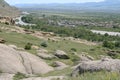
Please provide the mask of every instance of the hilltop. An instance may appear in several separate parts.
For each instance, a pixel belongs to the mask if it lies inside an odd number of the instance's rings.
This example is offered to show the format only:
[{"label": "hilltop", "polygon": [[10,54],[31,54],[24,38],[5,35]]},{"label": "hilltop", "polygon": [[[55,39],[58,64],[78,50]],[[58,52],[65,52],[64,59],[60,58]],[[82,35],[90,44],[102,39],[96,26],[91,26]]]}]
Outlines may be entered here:
[{"label": "hilltop", "polygon": [[16,8],[10,5],[3,0],[0,0],[0,16],[4,16],[15,17],[19,15],[20,13],[20,11]]}]

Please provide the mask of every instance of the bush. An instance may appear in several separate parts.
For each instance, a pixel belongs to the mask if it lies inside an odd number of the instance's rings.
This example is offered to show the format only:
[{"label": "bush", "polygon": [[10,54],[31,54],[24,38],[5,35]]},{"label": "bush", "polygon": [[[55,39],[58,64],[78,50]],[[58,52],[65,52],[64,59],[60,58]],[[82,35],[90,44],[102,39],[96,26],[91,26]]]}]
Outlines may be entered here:
[{"label": "bush", "polygon": [[72,51],[76,52],[77,50],[75,48],[71,48],[71,52]]},{"label": "bush", "polygon": [[25,46],[25,50],[30,50],[32,45],[31,43],[27,43]]},{"label": "bush", "polygon": [[116,42],[115,43],[115,47],[116,47],[120,48],[120,41]]},{"label": "bush", "polygon": [[4,23],[7,25],[9,25],[9,23],[7,22]]},{"label": "bush", "polygon": [[42,42],[41,45],[43,47],[48,47],[48,46],[47,42]]},{"label": "bush", "polygon": [[19,72],[16,74],[15,75],[13,79],[14,80],[20,80],[28,77],[25,76],[25,75]]},{"label": "bush", "polygon": [[104,41],[103,43],[103,47],[106,47],[111,49],[115,48],[115,43],[108,41]]}]

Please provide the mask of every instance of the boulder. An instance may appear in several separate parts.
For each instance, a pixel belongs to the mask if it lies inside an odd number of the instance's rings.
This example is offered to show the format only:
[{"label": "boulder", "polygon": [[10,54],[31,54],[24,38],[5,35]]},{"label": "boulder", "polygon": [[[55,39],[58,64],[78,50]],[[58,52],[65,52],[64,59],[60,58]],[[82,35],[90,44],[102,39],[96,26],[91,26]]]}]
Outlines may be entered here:
[{"label": "boulder", "polygon": [[59,61],[55,61],[54,63],[53,61],[53,66],[54,66],[56,70],[61,70],[69,66]]},{"label": "boulder", "polygon": [[32,45],[32,49],[34,49],[38,50],[39,48],[39,46]]},{"label": "boulder", "polygon": [[48,51],[44,49],[39,49],[37,54],[40,58],[50,60],[56,58],[54,55],[50,54],[48,54]]},{"label": "boulder", "polygon": [[13,78],[15,74],[2,73],[1,75],[0,73],[0,80],[13,80]]},{"label": "boulder", "polygon": [[65,76],[50,76],[48,77],[34,77],[23,79],[21,80],[64,80],[65,78]]},{"label": "boulder", "polygon": [[14,49],[17,49],[17,46],[15,45],[7,45],[10,47]]},{"label": "boulder", "polygon": [[25,74],[44,74],[48,72],[53,70],[53,68],[47,65],[43,60],[38,57],[27,52],[19,51],[17,51],[11,47],[7,46],[3,44],[0,44],[0,71],[3,73],[15,74],[19,72]]},{"label": "boulder", "polygon": [[57,50],[54,55],[61,59],[69,59],[69,57],[64,51],[58,50]]},{"label": "boulder", "polygon": [[115,50],[111,51],[108,51],[107,55],[113,57],[118,56],[116,55],[120,54],[120,52],[118,51],[113,51]]},{"label": "boulder", "polygon": [[20,72],[26,74],[27,73],[24,66],[22,62],[22,59],[19,55],[17,51],[10,47],[3,44],[0,44],[0,71],[2,71],[4,73],[17,74],[15,73]]},{"label": "boulder", "polygon": [[54,70],[53,69],[53,68],[47,65],[43,60],[36,56],[26,52],[19,52],[20,56],[22,57],[22,61],[25,68],[27,72],[27,73],[32,74],[43,74],[47,73]]},{"label": "boulder", "polygon": [[77,56],[80,57],[80,61],[91,61],[95,59],[89,55],[83,54]]},{"label": "boulder", "polygon": [[41,53],[37,53],[38,56],[43,59],[50,60],[56,58],[55,56],[51,54]]},{"label": "boulder", "polygon": [[45,49],[40,48],[37,52],[40,53],[47,53],[49,52]]},{"label": "boulder", "polygon": [[77,76],[78,74],[82,74],[86,72],[95,72],[105,70],[103,71],[116,72],[120,72],[120,60],[118,59],[114,59],[104,58],[104,59],[93,61],[85,61],[81,62],[74,70],[73,69],[72,76]]}]

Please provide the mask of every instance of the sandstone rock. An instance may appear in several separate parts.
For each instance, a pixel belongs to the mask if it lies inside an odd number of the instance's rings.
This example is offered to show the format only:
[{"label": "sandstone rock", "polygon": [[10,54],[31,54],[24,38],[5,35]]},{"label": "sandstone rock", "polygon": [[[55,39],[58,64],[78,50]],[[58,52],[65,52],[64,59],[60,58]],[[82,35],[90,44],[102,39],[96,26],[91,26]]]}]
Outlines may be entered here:
[{"label": "sandstone rock", "polygon": [[58,50],[57,50],[54,55],[61,59],[69,59],[69,57],[64,51]]},{"label": "sandstone rock", "polygon": [[7,46],[3,44],[0,44],[0,71],[2,71],[4,73],[17,74],[15,73],[20,72],[26,74],[27,73],[24,66],[23,65],[21,61],[22,61],[22,59],[19,55],[17,51],[12,48]]},{"label": "sandstone rock", "polygon": [[17,46],[13,45],[7,45],[10,47],[14,49],[17,49]]},{"label": "sandstone rock", "polygon": [[38,56],[43,59],[50,60],[56,58],[54,55],[43,53],[37,53]]},{"label": "sandstone rock", "polygon": [[90,61],[94,60],[94,58],[90,56],[85,54],[82,54],[77,56],[80,57],[80,61]]},{"label": "sandstone rock", "polygon": [[25,74],[43,74],[53,70],[53,68],[47,65],[43,60],[38,57],[27,52],[16,51],[16,50],[10,47],[3,44],[0,44],[0,71],[2,71],[4,73],[16,74],[18,72]]},{"label": "sandstone rock", "polygon": [[21,80],[62,80],[66,77],[64,76],[51,76],[49,77],[34,77],[23,79]]},{"label": "sandstone rock", "polygon": [[32,49],[34,49],[38,50],[40,48],[38,46],[32,45]]},{"label": "sandstone rock", "polygon": [[55,61],[54,63],[53,61],[53,66],[54,66],[56,70],[61,70],[69,66],[59,61]]},{"label": "sandstone rock", "polygon": [[4,73],[0,74],[0,80],[13,80],[13,76],[16,74],[14,74],[13,74]]},{"label": "sandstone rock", "polygon": [[44,74],[50,72],[48,71],[53,71],[53,68],[47,65],[43,60],[36,56],[26,52],[19,52],[23,60],[23,64],[27,72],[27,73],[32,74]]},{"label": "sandstone rock", "polygon": [[48,54],[48,51],[44,49],[39,49],[37,54],[40,58],[44,59],[48,59],[48,60],[56,58],[54,55],[50,54]]},{"label": "sandstone rock", "polygon": [[48,53],[48,51],[44,49],[40,48],[37,52],[40,53]]},{"label": "sandstone rock", "polygon": [[76,75],[85,73],[86,72],[91,72],[102,71],[102,70],[106,71],[119,72],[120,72],[120,60],[118,59],[113,59],[105,58],[101,60],[91,61],[84,61],[79,64],[74,70],[72,73],[72,76],[76,76]]}]

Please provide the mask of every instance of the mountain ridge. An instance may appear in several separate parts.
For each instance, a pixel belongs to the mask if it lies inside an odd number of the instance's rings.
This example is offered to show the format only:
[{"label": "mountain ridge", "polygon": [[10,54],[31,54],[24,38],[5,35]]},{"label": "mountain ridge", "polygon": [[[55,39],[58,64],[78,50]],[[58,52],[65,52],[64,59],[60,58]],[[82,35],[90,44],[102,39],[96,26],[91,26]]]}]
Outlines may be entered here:
[{"label": "mountain ridge", "polygon": [[6,1],[2,0],[0,0],[0,8],[1,12],[0,10],[0,16],[4,16],[15,17],[19,16],[21,12],[20,11],[20,10],[13,6],[9,5]]},{"label": "mountain ridge", "polygon": [[[119,12],[120,11],[120,7],[119,3],[120,5],[120,0],[113,0],[115,1],[111,0],[107,0],[99,2],[94,2],[80,3],[66,3],[62,4],[58,3],[42,4],[20,4],[15,5],[16,7],[21,8],[28,8],[43,9],[57,9],[55,10],[61,9],[66,10],[64,9],[73,10],[94,10],[101,11],[99,10],[106,11],[114,11],[112,12],[116,11]],[[37,7],[35,6],[37,5]]]}]

